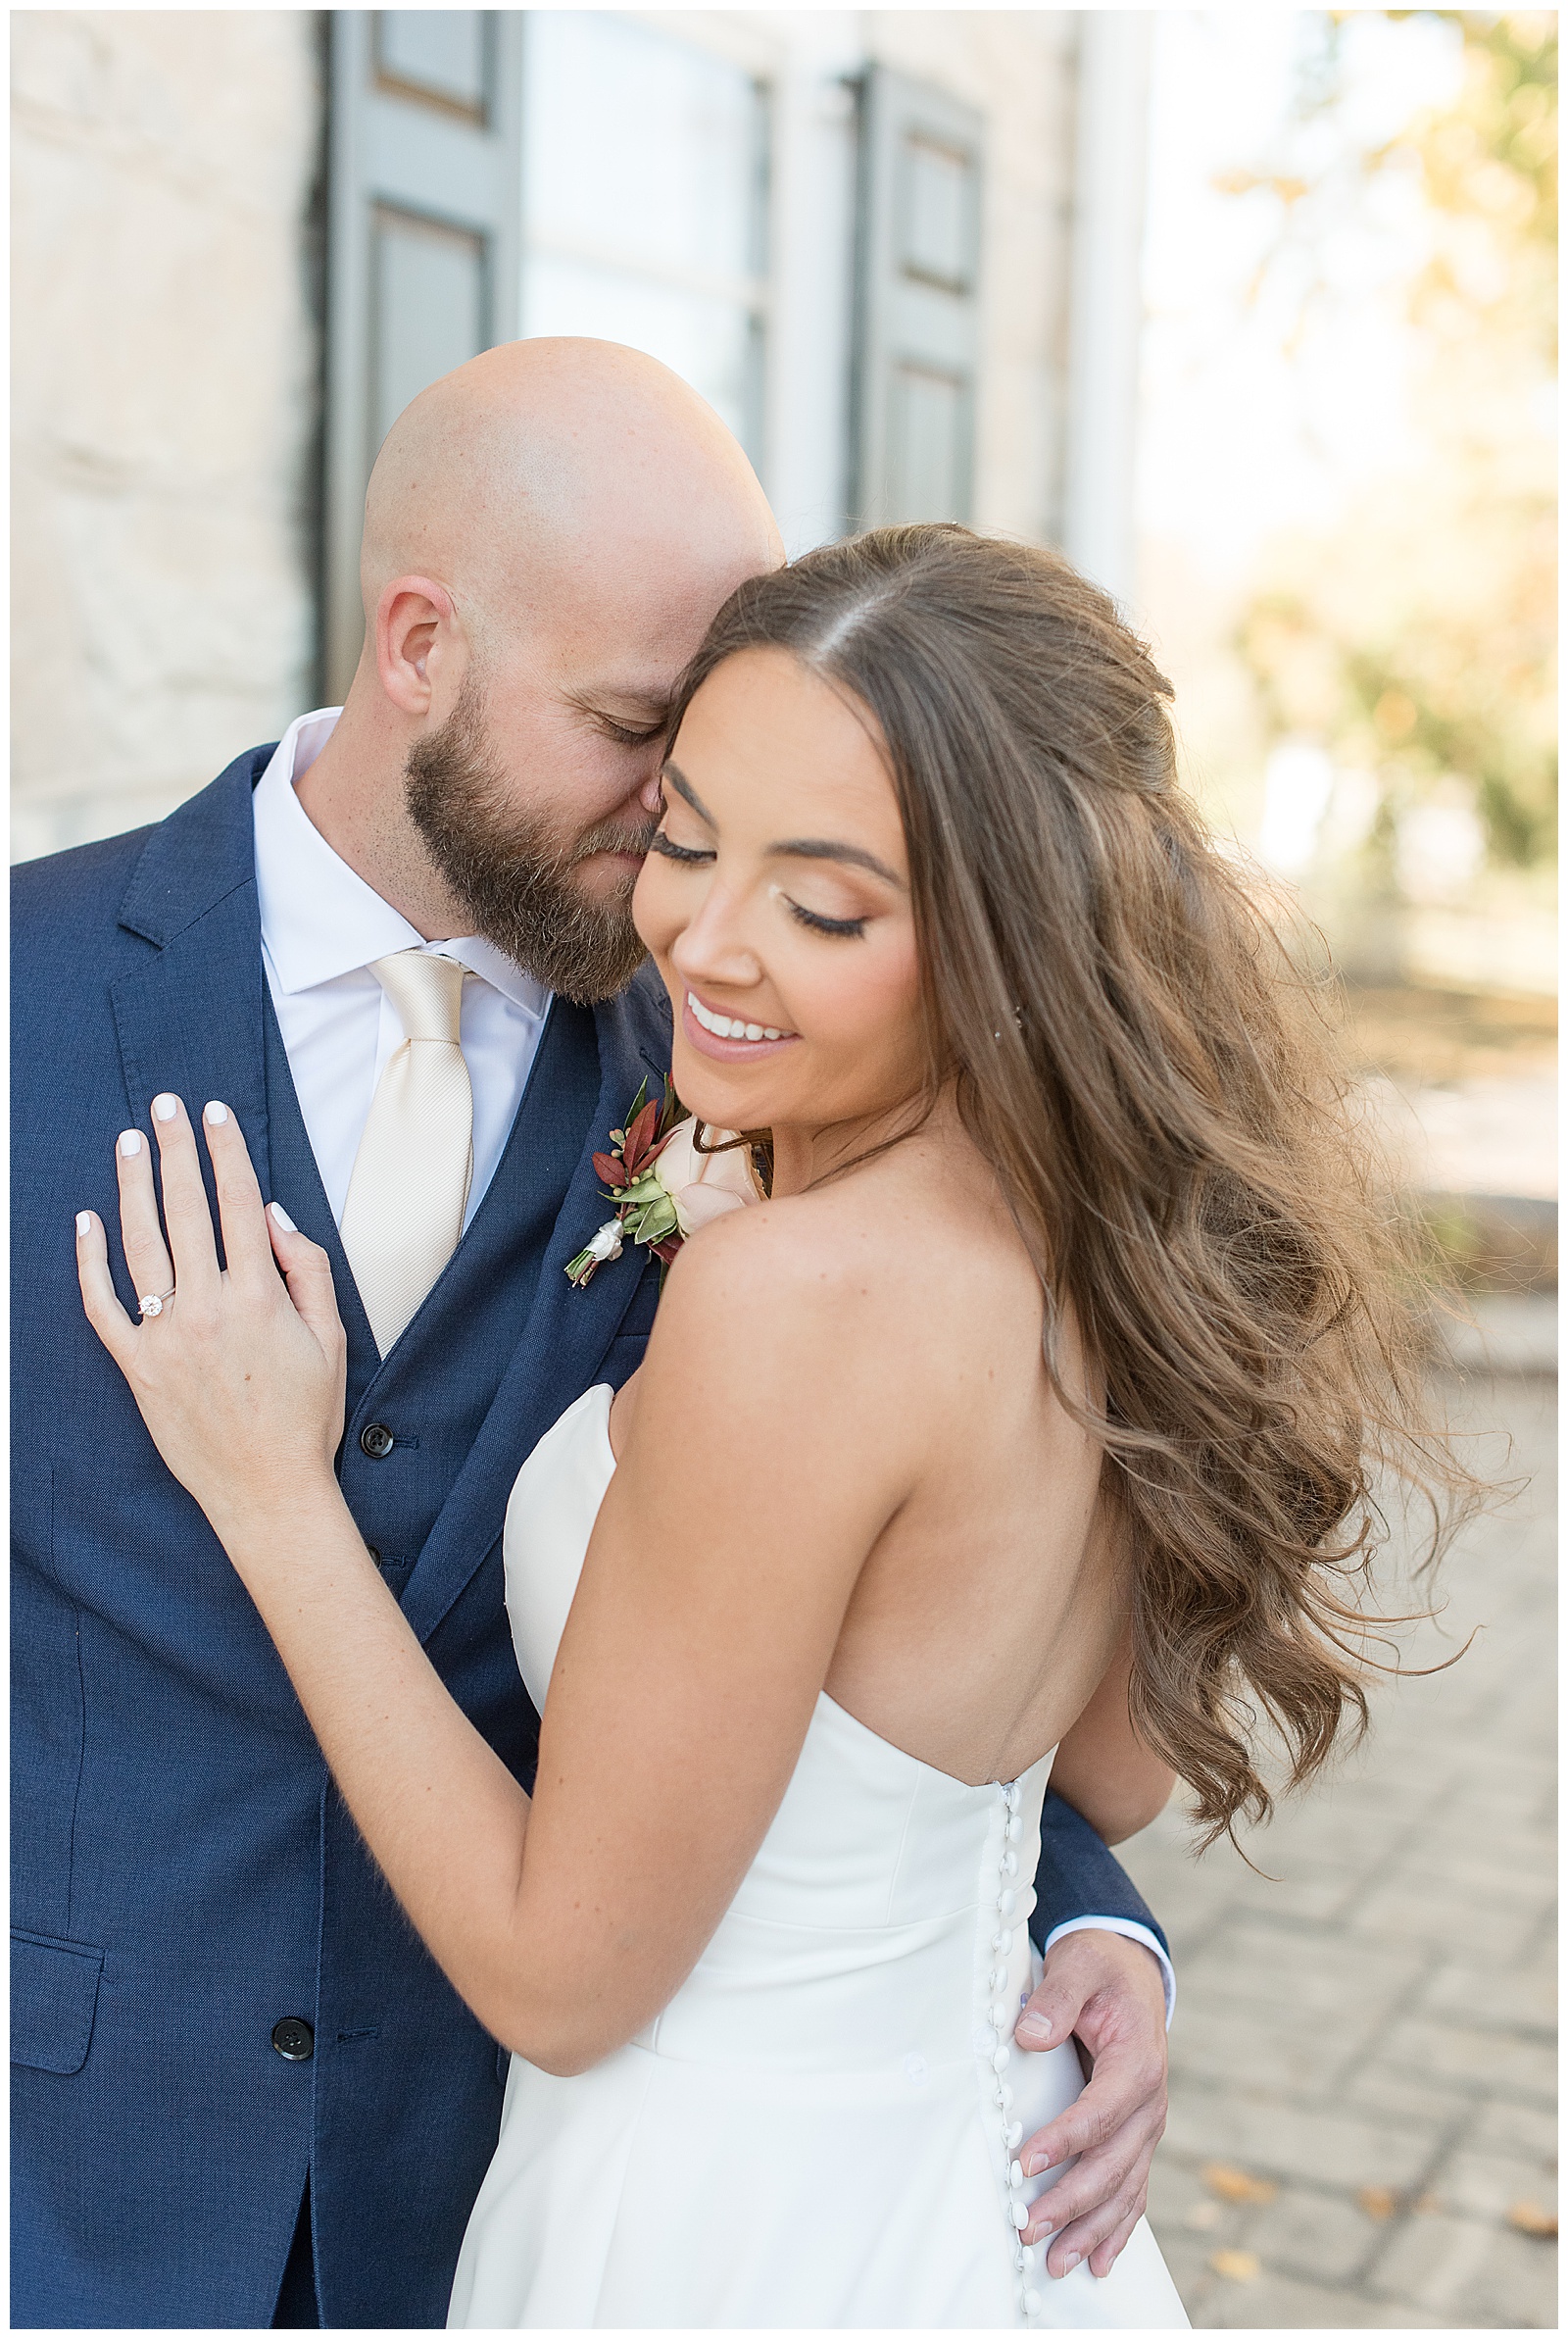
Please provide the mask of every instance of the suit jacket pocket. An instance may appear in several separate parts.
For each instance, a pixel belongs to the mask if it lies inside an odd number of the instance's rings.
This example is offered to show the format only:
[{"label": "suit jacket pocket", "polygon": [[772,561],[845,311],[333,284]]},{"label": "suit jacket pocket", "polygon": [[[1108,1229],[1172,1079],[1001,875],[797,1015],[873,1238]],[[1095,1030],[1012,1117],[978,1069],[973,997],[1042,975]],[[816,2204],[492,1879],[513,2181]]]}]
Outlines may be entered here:
[{"label": "suit jacket pocket", "polygon": [[93,2030],[104,1952],[88,1945],[13,1929],[11,1937],[11,2059],[14,2065],[62,2075],[75,2074],[85,2062]]}]

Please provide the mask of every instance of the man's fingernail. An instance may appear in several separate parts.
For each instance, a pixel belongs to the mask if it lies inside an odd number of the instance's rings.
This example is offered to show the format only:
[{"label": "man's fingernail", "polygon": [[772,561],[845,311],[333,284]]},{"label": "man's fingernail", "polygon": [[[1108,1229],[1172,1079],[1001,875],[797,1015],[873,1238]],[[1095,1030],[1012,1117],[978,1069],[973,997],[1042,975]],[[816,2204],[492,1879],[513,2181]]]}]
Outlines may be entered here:
[{"label": "man's fingernail", "polygon": [[1034,2012],[1027,2012],[1020,2016],[1014,2035],[1043,2039],[1050,2038],[1052,2031],[1052,2024],[1048,2018]]},{"label": "man's fingernail", "polygon": [[123,1158],[132,1158],[140,1152],[142,1140],[139,1132],[135,1130],[127,1130],[121,1135],[118,1141],[118,1150]]},{"label": "man's fingernail", "polygon": [[1042,2173],[1050,2168],[1053,2165],[1050,2154],[1038,2151],[1026,2164],[1027,2173],[1032,2176]]},{"label": "man's fingernail", "polygon": [[226,1107],[220,1102],[212,1101],[205,1106],[203,1117],[206,1123],[212,1126],[220,1126],[227,1122],[229,1117]]},{"label": "man's fingernail", "polygon": [[1077,2253],[1069,2253],[1063,2264],[1063,2275],[1069,2275],[1078,2265],[1081,2262],[1080,2257]]},{"label": "man's fingernail", "polygon": [[273,1219],[283,1231],[291,1234],[297,1231],[295,1223],[280,1204],[275,1201],[269,1206]]},{"label": "man's fingernail", "polygon": [[177,1110],[177,1100],[172,1094],[162,1094],[154,1099],[152,1109],[154,1117],[158,1121],[167,1123],[175,1117]]},{"label": "man's fingernail", "polygon": [[84,1236],[91,1230],[92,1219],[90,1212],[83,1211],[76,1214],[75,1224],[76,1233],[80,1236]]}]

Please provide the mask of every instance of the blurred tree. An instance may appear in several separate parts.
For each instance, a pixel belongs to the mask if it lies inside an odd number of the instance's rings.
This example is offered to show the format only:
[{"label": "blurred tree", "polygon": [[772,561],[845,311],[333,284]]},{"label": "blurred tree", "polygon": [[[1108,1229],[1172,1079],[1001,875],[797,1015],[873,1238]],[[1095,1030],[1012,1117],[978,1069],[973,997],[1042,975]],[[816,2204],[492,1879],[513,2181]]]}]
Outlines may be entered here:
[{"label": "blurred tree", "polygon": [[1392,892],[1397,825],[1412,807],[1466,791],[1480,814],[1493,863],[1526,867],[1551,858],[1555,844],[1553,388],[1556,333],[1556,16],[1544,13],[1381,11],[1391,20],[1435,19],[1456,28],[1463,65],[1453,102],[1420,111],[1382,145],[1359,144],[1347,116],[1344,44],[1372,11],[1320,15],[1302,56],[1298,120],[1332,135],[1302,142],[1320,167],[1227,178],[1227,193],[1267,187],[1279,201],[1280,232],[1262,275],[1290,259],[1304,334],[1316,304],[1333,296],[1325,260],[1350,189],[1362,203],[1419,193],[1427,256],[1407,278],[1402,301],[1416,354],[1409,404],[1411,457],[1327,529],[1276,542],[1236,636],[1273,734],[1319,738],[1339,763],[1376,772],[1382,801],[1363,849],[1362,885]]}]

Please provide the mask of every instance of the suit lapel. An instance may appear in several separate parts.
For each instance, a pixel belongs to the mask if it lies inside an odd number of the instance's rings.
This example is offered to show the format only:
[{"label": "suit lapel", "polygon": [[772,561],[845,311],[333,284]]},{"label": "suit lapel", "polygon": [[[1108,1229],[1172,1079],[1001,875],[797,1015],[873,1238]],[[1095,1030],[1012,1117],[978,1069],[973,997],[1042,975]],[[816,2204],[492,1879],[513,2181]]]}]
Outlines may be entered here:
[{"label": "suit lapel", "polygon": [[500,1536],[508,1494],[521,1463],[553,1422],[592,1381],[638,1289],[648,1260],[631,1248],[579,1290],[566,1281],[565,1265],[610,1214],[591,1159],[594,1150],[608,1150],[610,1130],[622,1122],[643,1076],[668,1064],[668,1035],[650,982],[641,977],[632,991],[595,1011],[593,1020],[601,1075],[592,1125],[553,1230],[528,1320],[475,1441],[411,1576],[403,1601],[404,1612],[420,1639],[427,1639]]},{"label": "suit lapel", "polygon": [[[269,1135],[265,1072],[259,907],[255,880],[252,790],[273,750],[262,747],[241,758],[206,790],[152,831],[121,907],[120,924],[155,946],[145,963],[113,982],[112,1001],[131,1113],[136,1125],[147,1126],[152,1098],[166,1089],[181,1096],[194,1120],[208,1100],[220,1099],[236,1114],[266,1191],[269,1170]],[[211,1198],[211,1167],[202,1153]]]}]

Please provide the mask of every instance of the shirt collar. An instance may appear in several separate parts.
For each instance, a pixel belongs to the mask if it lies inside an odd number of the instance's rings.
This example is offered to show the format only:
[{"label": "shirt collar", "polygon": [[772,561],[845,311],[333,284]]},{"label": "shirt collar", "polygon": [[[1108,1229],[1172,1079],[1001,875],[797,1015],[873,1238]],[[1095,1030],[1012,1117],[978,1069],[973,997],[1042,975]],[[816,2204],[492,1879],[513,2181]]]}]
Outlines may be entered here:
[{"label": "shirt collar", "polygon": [[544,986],[521,970],[485,937],[469,936],[421,944],[425,949],[457,960],[519,1008],[541,1020],[552,996]]},{"label": "shirt collar", "polygon": [[456,958],[523,1011],[542,1018],[550,997],[546,989],[483,937],[471,936],[429,943],[339,856],[313,823],[296,795],[296,782],[325,746],[342,710],[324,708],[292,722],[260,779],[254,794],[256,868],[262,939],[280,988],[287,993],[300,992],[365,969],[377,958],[405,949],[432,949]]}]

